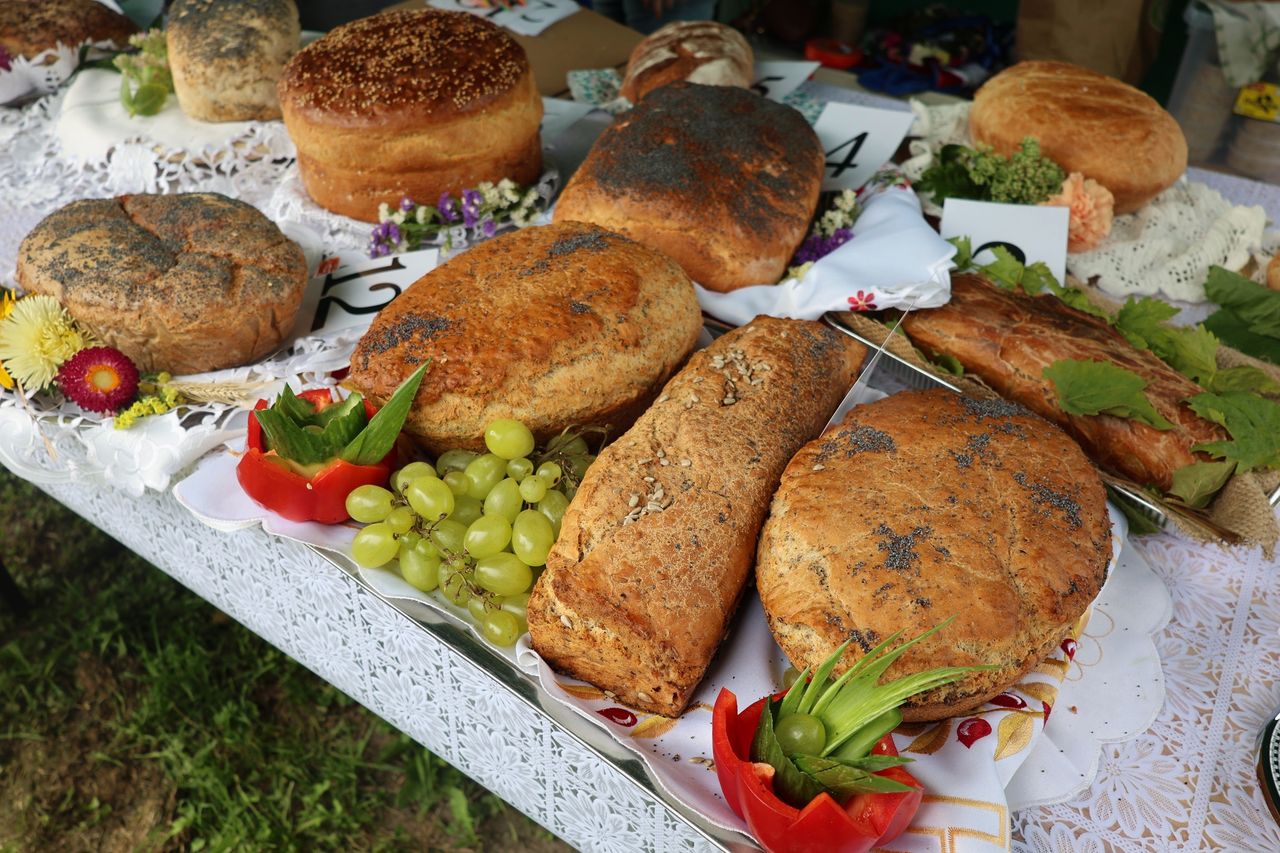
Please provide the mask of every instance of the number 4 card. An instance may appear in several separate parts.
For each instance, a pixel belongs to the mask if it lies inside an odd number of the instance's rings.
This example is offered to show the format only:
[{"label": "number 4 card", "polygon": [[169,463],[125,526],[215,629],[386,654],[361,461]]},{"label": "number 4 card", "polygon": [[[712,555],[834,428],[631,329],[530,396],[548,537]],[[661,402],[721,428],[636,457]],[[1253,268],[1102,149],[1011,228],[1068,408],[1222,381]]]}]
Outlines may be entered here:
[{"label": "number 4 card", "polygon": [[891,159],[912,125],[915,116],[909,111],[883,109],[833,102],[827,104],[815,125],[815,130],[823,146],[826,162],[823,190],[857,189],[863,185],[877,170]]}]

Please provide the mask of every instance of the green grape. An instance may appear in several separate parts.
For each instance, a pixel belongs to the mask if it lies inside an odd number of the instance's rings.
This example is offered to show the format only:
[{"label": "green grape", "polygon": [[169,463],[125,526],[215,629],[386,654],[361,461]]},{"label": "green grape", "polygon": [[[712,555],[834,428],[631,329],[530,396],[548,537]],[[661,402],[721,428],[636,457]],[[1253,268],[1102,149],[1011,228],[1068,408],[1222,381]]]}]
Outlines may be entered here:
[{"label": "green grape", "polygon": [[569,504],[569,500],[563,492],[558,490],[549,490],[543,498],[537,505],[536,509],[551,522],[555,536],[559,536],[563,518]]},{"label": "green grape", "polygon": [[525,457],[509,460],[506,467],[507,471],[507,476],[513,479],[518,483],[534,472],[534,463]]},{"label": "green grape", "polygon": [[534,437],[530,430],[521,421],[502,417],[491,422],[485,432],[485,443],[489,451],[506,460],[510,460],[528,456],[533,451],[535,444]]},{"label": "green grape", "polygon": [[470,488],[470,481],[463,470],[454,470],[446,473],[443,478],[443,481],[449,488],[454,495],[459,496],[466,495]]},{"label": "green grape", "polygon": [[480,626],[483,634],[490,642],[502,647],[507,647],[515,644],[521,634],[520,623],[516,616],[504,610],[486,612],[480,622]]},{"label": "green grape", "polygon": [[400,558],[408,551],[418,546],[423,540],[421,535],[417,531],[410,530],[410,531],[397,537]]},{"label": "green grape", "polygon": [[827,736],[824,724],[820,719],[809,714],[798,713],[789,715],[778,721],[775,731],[776,738],[784,754],[789,757],[795,755],[820,755],[826,744]]},{"label": "green grape", "polygon": [[552,460],[541,464],[537,470],[537,475],[544,480],[549,488],[557,484],[560,480],[563,474],[561,466]]},{"label": "green grape", "polygon": [[[467,580],[465,569],[465,562],[452,560],[442,565],[440,587],[447,600],[459,607],[466,607],[472,595]],[[447,570],[442,566],[448,566]]]},{"label": "green grape", "polygon": [[585,440],[581,436],[569,434],[560,434],[547,443],[545,456],[560,455],[580,455],[588,452],[588,447]]},{"label": "green grape", "polygon": [[524,501],[531,503],[536,503],[541,500],[546,495],[548,488],[547,481],[539,475],[530,475],[523,480],[519,486],[520,495]]},{"label": "green grape", "polygon": [[416,513],[409,506],[399,506],[392,509],[386,518],[386,522],[396,535],[407,534],[412,528],[417,519]]},{"label": "green grape", "polygon": [[506,548],[511,538],[511,526],[504,517],[497,515],[485,515],[472,523],[465,534],[464,547],[469,554],[477,559],[497,554]]},{"label": "green grape", "polygon": [[449,471],[462,471],[478,454],[472,451],[459,449],[445,451],[437,460],[436,469],[442,479]]},{"label": "green grape", "polygon": [[510,525],[524,506],[516,479],[508,477],[497,484],[486,497],[483,506],[485,514],[502,516]]},{"label": "green grape", "polygon": [[424,545],[434,551],[428,542],[420,542],[418,547],[401,552],[399,565],[402,576],[410,585],[423,592],[430,592],[438,587],[440,560],[437,553],[428,553]]},{"label": "green grape", "polygon": [[380,522],[386,519],[392,508],[392,493],[386,489],[375,485],[363,485],[355,488],[346,496],[346,509],[351,518],[362,523]]},{"label": "green grape", "polygon": [[463,543],[467,528],[460,523],[451,519],[447,519],[436,524],[430,534],[430,540],[439,550],[443,554],[462,554]]},{"label": "green grape", "polygon": [[396,556],[399,546],[389,526],[381,522],[371,524],[357,532],[352,543],[352,556],[359,565],[368,568],[378,567],[384,565]]},{"label": "green grape", "polygon": [[518,595],[527,592],[532,584],[532,571],[519,557],[509,552],[500,552],[477,560],[474,571],[474,577],[476,584],[488,591],[501,596]]},{"label": "green grape", "polygon": [[466,495],[455,496],[455,508],[449,518],[462,524],[468,526],[485,514],[481,501]]},{"label": "green grape", "polygon": [[392,480],[393,486],[396,492],[403,494],[409,483],[421,476],[437,477],[436,471],[433,466],[425,462],[415,461],[398,470],[393,476]]},{"label": "green grape", "polygon": [[789,690],[798,679],[800,672],[793,666],[788,666],[783,672],[782,681],[784,689]]},{"label": "green grape", "polygon": [[494,454],[485,454],[476,458],[469,463],[465,471],[470,483],[467,494],[479,500],[483,500],[492,488],[498,484],[505,476],[506,470],[506,461]]},{"label": "green grape", "polygon": [[530,566],[544,566],[549,551],[555,540],[553,529],[550,521],[537,510],[525,510],[520,513],[512,526],[511,546],[514,553],[521,561]]},{"label": "green grape", "polygon": [[490,604],[489,597],[482,595],[473,595],[469,600],[467,604],[467,608],[474,620],[478,622],[484,617],[486,613],[498,608]]},{"label": "green grape", "polygon": [[405,496],[413,510],[430,523],[446,517],[453,512],[455,505],[455,498],[453,493],[444,482],[438,479],[426,477],[420,477],[407,486]]},{"label": "green grape", "polygon": [[523,618],[527,611],[527,604],[530,596],[530,592],[524,592],[514,595],[504,596],[501,602],[501,608]]}]

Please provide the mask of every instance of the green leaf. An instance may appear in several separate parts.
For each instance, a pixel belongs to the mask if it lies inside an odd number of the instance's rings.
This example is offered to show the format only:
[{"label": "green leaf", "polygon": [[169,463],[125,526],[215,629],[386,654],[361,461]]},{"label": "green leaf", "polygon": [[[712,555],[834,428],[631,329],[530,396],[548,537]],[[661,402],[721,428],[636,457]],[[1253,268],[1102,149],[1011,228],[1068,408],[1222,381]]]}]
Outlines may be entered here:
[{"label": "green leaf", "polygon": [[1188,505],[1195,508],[1203,508],[1224,485],[1236,469],[1236,461],[1221,461],[1219,462],[1196,462],[1176,470],[1173,475],[1170,493],[1180,498]]},{"label": "green leaf", "polygon": [[1188,404],[1197,414],[1224,427],[1231,436],[1231,440],[1197,444],[1191,449],[1238,463],[1240,472],[1261,468],[1280,468],[1280,404],[1249,393],[1234,391],[1220,394],[1202,393],[1189,399]]},{"label": "green leaf", "polygon": [[1258,334],[1250,329],[1248,323],[1232,310],[1223,307],[1207,318],[1204,323],[1205,327],[1216,335],[1222,343],[1251,356],[1275,364],[1280,364],[1280,338]]},{"label": "green leaf", "polygon": [[892,708],[866,724],[856,733],[842,744],[840,748],[831,753],[831,757],[846,761],[850,761],[875,757],[869,755],[870,751],[881,738],[902,723],[902,714],[899,708]]},{"label": "green leaf", "polygon": [[1280,395],[1280,384],[1264,371],[1256,367],[1246,365],[1216,371],[1210,383],[1204,384],[1207,390],[1217,393],[1224,393],[1232,391],[1241,391],[1272,395]]},{"label": "green leaf", "polygon": [[1054,384],[1059,407],[1067,414],[1088,415],[1106,414],[1136,420],[1160,430],[1172,429],[1173,425],[1160,415],[1143,392],[1147,384],[1146,380],[1134,373],[1109,362],[1062,359],[1045,368],[1042,374]]},{"label": "green leaf", "polygon": [[972,247],[971,238],[958,236],[947,239],[951,244],[956,247],[957,251],[953,261],[958,271],[964,271],[969,269],[973,266]]},{"label": "green leaf", "polygon": [[801,809],[824,790],[822,785],[796,768],[791,759],[786,756],[776,738],[774,724],[777,702],[771,701],[766,704],[754,736],[750,752],[752,761],[768,763],[776,770],[773,782],[774,791],[781,799]]},{"label": "green leaf", "polygon": [[930,360],[933,364],[949,374],[956,376],[963,376],[965,372],[963,365],[957,358],[948,354],[936,354]]},{"label": "green leaf", "polygon": [[390,452],[407,418],[424,375],[431,363],[429,359],[402,382],[385,405],[374,416],[356,438],[346,446],[341,455],[344,460],[359,465],[374,465]]},{"label": "green leaf", "polygon": [[1050,288],[1059,299],[1069,306],[1079,311],[1099,318],[1109,323],[1112,319],[1107,311],[1093,302],[1084,291],[1076,288],[1057,286],[1056,282]]},{"label": "green leaf", "polygon": [[326,427],[332,421],[339,418],[349,417],[349,411],[357,411],[361,414],[363,423],[364,409],[364,397],[358,393],[351,393],[348,397],[337,403],[332,404],[321,410],[314,412],[313,422],[322,427]]},{"label": "green leaf", "polygon": [[993,261],[980,267],[981,271],[998,284],[1008,289],[1016,288],[1021,282],[1024,272],[1024,265],[1017,260],[1005,246],[995,246],[991,250],[995,257]]},{"label": "green leaf", "polygon": [[1115,326],[1131,344],[1140,349],[1153,349],[1150,342],[1153,329],[1159,332],[1161,325],[1179,313],[1177,308],[1161,300],[1147,297],[1136,299],[1130,297],[1117,313],[1114,322]]},{"label": "green leaf", "polygon": [[849,759],[837,754],[826,757],[848,766],[874,773],[896,766],[901,766],[912,763],[916,760],[909,757],[894,755],[868,754],[861,757]]},{"label": "green leaf", "polygon": [[317,423],[316,416],[316,408],[314,404],[297,396],[289,385],[285,385],[271,408],[289,418],[292,422],[300,427]]},{"label": "green leaf", "polygon": [[1023,268],[1019,283],[1024,292],[1030,295],[1038,295],[1047,289],[1051,292],[1055,292],[1060,288],[1056,278],[1046,264],[1042,261],[1037,261]]},{"label": "green leaf", "polygon": [[1253,333],[1280,339],[1280,292],[1274,291],[1234,272],[1216,266],[1211,268],[1205,286],[1206,294],[1210,300],[1232,311],[1244,321]]},{"label": "green leaf", "polygon": [[133,94],[130,115],[152,116],[158,114],[164,106],[168,96],[168,90],[163,84],[152,82],[145,82]]},{"label": "green leaf", "polygon": [[986,189],[974,181],[966,164],[967,155],[972,152],[963,145],[949,144],[942,147],[933,163],[914,184],[917,191],[931,194],[938,205],[946,198],[954,198],[983,200],[988,197]]},{"label": "green leaf", "polygon": [[864,770],[831,758],[814,756],[798,755],[793,760],[797,769],[830,793],[837,802],[843,802],[860,793],[895,793],[913,790],[910,786],[882,776],[876,776]]},{"label": "green leaf", "polygon": [[255,415],[262,428],[268,449],[274,450],[278,455],[303,465],[325,462],[334,455],[334,448],[328,445],[320,433],[309,431],[295,423],[282,413],[271,408],[256,410]]},{"label": "green leaf", "polygon": [[331,455],[335,455],[353,441],[366,427],[369,422],[364,409],[362,395],[354,393],[341,403],[330,406],[317,414],[317,419],[322,420],[322,438],[330,449]]},{"label": "green leaf", "polygon": [[1152,519],[1138,510],[1126,496],[1116,491],[1110,484],[1105,485],[1108,496],[1114,505],[1118,508],[1128,521],[1129,533],[1133,535],[1150,535],[1162,532],[1162,528]]}]

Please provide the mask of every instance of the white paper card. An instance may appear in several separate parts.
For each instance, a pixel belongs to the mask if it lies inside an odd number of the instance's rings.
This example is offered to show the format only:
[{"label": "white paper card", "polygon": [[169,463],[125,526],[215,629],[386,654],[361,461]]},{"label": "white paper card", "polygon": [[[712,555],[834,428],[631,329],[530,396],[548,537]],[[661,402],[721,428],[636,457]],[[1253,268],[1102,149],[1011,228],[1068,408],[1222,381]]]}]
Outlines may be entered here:
[{"label": "white paper card", "polygon": [[772,100],[779,101],[794,91],[820,67],[820,63],[809,61],[756,61],[754,68],[754,81],[751,88],[758,93]]},{"label": "white paper card", "polygon": [[969,237],[977,264],[985,264],[995,259],[990,249],[997,245],[1004,245],[1014,257],[1025,264],[1043,261],[1060,282],[1064,282],[1069,214],[1068,208],[1059,206],[1018,205],[949,198],[945,200],[939,231],[943,238]]},{"label": "white paper card", "polygon": [[426,0],[426,5],[436,9],[467,12],[485,18],[517,34],[528,36],[537,36],[553,24],[581,10],[580,5],[574,0],[526,0],[525,5],[515,5],[509,10],[496,5],[490,7],[473,5],[457,0]]},{"label": "white paper card", "polygon": [[858,189],[894,155],[913,122],[915,116],[909,111],[890,110],[832,102],[826,105],[814,128],[822,143],[827,158],[823,190]]},{"label": "white paper card", "polygon": [[559,136],[594,109],[594,105],[587,103],[556,98],[547,98],[542,99],[544,113],[541,125],[541,134],[544,141],[550,141]]},{"label": "white paper card", "polygon": [[373,259],[351,252],[323,257],[311,277],[295,322],[295,336],[308,336],[339,329],[369,326],[380,310],[439,263],[439,250],[434,248]]}]

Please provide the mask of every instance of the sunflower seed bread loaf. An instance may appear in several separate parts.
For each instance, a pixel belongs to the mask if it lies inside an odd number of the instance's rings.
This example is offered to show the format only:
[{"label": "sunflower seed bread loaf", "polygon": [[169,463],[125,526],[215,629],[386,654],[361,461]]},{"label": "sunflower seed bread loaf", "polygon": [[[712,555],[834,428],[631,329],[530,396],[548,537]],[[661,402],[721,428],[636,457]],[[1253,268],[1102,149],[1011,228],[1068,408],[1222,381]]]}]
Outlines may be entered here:
[{"label": "sunflower seed bread loaf", "polygon": [[759,317],[696,353],[631,430],[603,450],[589,470],[564,518],[561,532],[528,603],[528,623],[535,649],[556,669],[599,686],[634,708],[675,717],[685,708],[725,635],[749,577],[758,533],[778,478],[793,452],[819,431],[852,382],[866,352],[861,346],[820,323]]}]

